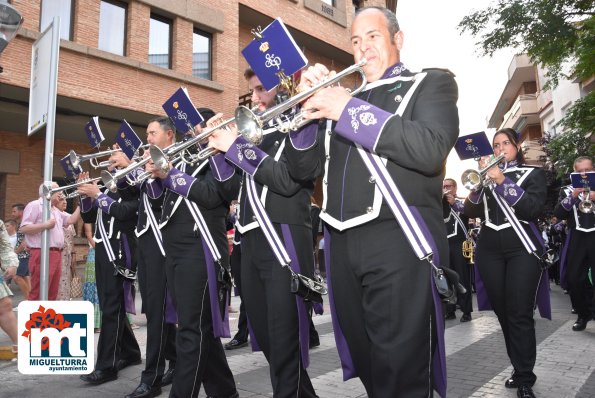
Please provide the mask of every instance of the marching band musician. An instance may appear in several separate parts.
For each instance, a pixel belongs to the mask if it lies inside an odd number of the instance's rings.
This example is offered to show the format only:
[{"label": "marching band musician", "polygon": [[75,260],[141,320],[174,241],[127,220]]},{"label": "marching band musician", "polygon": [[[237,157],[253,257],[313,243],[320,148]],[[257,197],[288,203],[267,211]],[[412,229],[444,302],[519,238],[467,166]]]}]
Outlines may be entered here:
[{"label": "marching band musician", "polygon": [[[587,200],[587,198],[581,198],[584,188],[574,188],[570,185],[561,189],[559,201],[554,211],[556,216],[560,219],[566,219],[568,224],[569,232],[565,245],[560,263],[560,279],[561,285],[569,290],[572,305],[578,316],[577,320],[572,327],[573,331],[583,331],[591,319],[595,310],[595,288],[592,297],[588,294],[588,272],[590,268],[593,276],[595,273],[595,215],[592,211],[585,213],[578,209],[581,200]],[[575,159],[574,164],[574,172],[584,173],[593,171],[593,162],[591,157],[582,156]],[[595,201],[595,192],[591,189],[588,200]]]},{"label": "marching band musician", "polygon": [[[264,206],[265,211],[286,248],[292,245],[302,274],[312,278],[314,263],[311,242],[310,198],[314,187],[314,179],[298,180],[291,177],[288,169],[285,151],[288,145],[287,137],[271,125],[267,125],[262,143],[257,146],[238,134],[234,128],[231,132],[220,131],[209,137],[209,145],[225,153],[225,158],[231,163],[244,171],[236,228],[241,234],[241,266],[242,298],[245,302],[248,320],[254,334],[252,341],[253,349],[257,345],[263,352],[269,364],[273,395],[277,397],[301,397],[308,398],[317,396],[306,370],[308,358],[308,319],[303,299],[290,292],[290,272],[282,267],[265,237],[265,232],[257,220],[248,191],[254,185],[255,194]],[[252,69],[247,69],[244,74],[252,94],[252,105],[262,112],[275,105],[276,88],[268,92]]]},{"label": "marching band musician", "polygon": [[[459,322],[466,322],[471,321],[472,304],[471,287],[471,267],[463,255],[462,250],[462,246],[466,239],[470,239],[467,228],[469,218],[463,214],[464,206],[463,202],[456,198],[457,184],[454,179],[446,178],[443,183],[443,215],[446,228],[449,245],[449,251],[450,265],[458,274],[460,278],[460,282],[466,289],[466,293],[457,292],[457,303],[463,313]],[[457,307],[453,304],[448,304],[446,308],[445,320],[456,319],[455,311]]]},{"label": "marching band musician", "polygon": [[[136,267],[136,238],[134,230],[137,219],[138,199],[138,191],[121,183],[115,193],[106,189],[102,192],[96,182],[80,185],[77,189],[81,196],[81,215],[85,223],[95,223],[94,239],[96,243],[95,263],[97,291],[102,314],[101,331],[98,343],[95,370],[91,373],[80,377],[83,381],[96,385],[117,379],[119,371],[128,366],[142,363],[140,349],[126,315],[127,312],[134,312],[134,295],[133,280]],[[88,172],[82,172],[79,177],[79,182],[88,179]]]},{"label": "marching band musician", "polygon": [[[141,375],[140,383],[132,393],[125,398],[145,398],[160,395],[161,387],[171,384],[176,362],[175,339],[176,332],[175,323],[175,310],[167,293],[165,265],[165,252],[158,224],[164,199],[163,195],[154,195],[155,190],[162,192],[161,185],[154,180],[143,182],[140,186],[140,198],[138,206],[138,219],[135,232],[138,242],[136,255],[138,264],[138,278],[142,302],[142,311],[147,317],[147,336],[145,368]],[[175,129],[170,119],[166,117],[159,117],[149,121],[146,132],[147,136],[147,143],[163,149],[175,142]],[[123,152],[116,152],[109,158],[113,165],[123,169],[132,163]],[[169,360],[169,370],[165,371],[165,360]],[[156,189],[153,185],[159,185]]]},{"label": "marching band musician", "polygon": [[[239,396],[219,337],[224,326],[221,320],[221,311],[228,294],[218,291],[217,281],[208,277],[211,272],[218,272],[218,267],[229,268],[228,245],[225,226],[226,217],[230,202],[237,197],[240,186],[239,176],[232,170],[227,175],[220,175],[215,160],[211,159],[189,164],[183,161],[170,169],[168,173],[158,170],[149,163],[148,170],[153,171],[153,176],[158,177],[163,189],[164,199],[160,222],[166,256],[166,272],[168,289],[172,292],[178,315],[178,327],[176,339],[177,360],[170,397],[188,398],[197,397],[202,383],[208,397],[235,398]],[[200,114],[205,118],[215,114],[209,109],[199,107]],[[213,250],[217,250],[221,255],[220,266],[213,260]],[[208,241],[214,242],[215,247],[211,246]],[[200,133],[201,125],[195,129]],[[223,157],[219,154],[213,157]]]},{"label": "marching band musician", "polygon": [[[288,153],[292,171],[306,171],[293,178],[304,179],[323,174],[324,201],[320,217],[329,228],[325,236],[325,255],[331,256],[326,265],[335,334],[346,380],[358,375],[370,397],[429,397],[434,387],[444,396],[446,390],[445,363],[438,354],[438,343],[443,350],[443,320],[441,304],[434,294],[429,263],[417,256],[376,184],[381,182],[372,176],[367,161],[370,153],[379,154],[390,176],[382,179],[397,185],[408,205],[417,207],[420,217],[428,227],[427,235],[435,242],[434,259],[447,258],[448,248],[441,207],[441,193],[445,161],[458,135],[457,88],[453,75],[448,71],[433,69],[417,74],[409,72],[399,60],[404,38],[393,12],[382,7],[367,7],[358,11],[352,24],[351,41],[355,61],[368,60],[363,69],[368,82],[367,87],[354,98],[341,86],[320,89],[301,107],[307,119],[327,119],[326,130],[321,130],[313,123],[290,135],[291,147]],[[328,69],[318,63],[303,73],[298,91],[306,90],[329,76]]]},{"label": "marching band musician", "polygon": [[[532,388],[537,378],[533,371],[536,359],[535,323],[533,317],[536,299],[544,317],[544,304],[549,310],[549,295],[547,274],[542,271],[537,255],[528,252],[523,243],[523,236],[532,241],[534,246],[543,250],[543,243],[539,244],[540,235],[533,223],[544,209],[546,194],[546,179],[543,169],[525,165],[517,133],[512,129],[506,128],[496,132],[492,144],[495,156],[506,155],[501,167],[493,166],[487,172],[487,177],[496,185],[471,193],[465,201],[464,213],[470,217],[481,217],[486,221],[477,242],[476,259],[477,268],[490,304],[497,316],[504,335],[507,353],[513,366],[513,373],[504,385],[509,388],[518,388],[517,393],[518,398],[534,398]],[[510,214],[519,219],[523,231],[517,232]],[[482,309],[481,289],[478,285],[478,303]],[[511,213],[505,213],[507,206],[513,209]]]}]

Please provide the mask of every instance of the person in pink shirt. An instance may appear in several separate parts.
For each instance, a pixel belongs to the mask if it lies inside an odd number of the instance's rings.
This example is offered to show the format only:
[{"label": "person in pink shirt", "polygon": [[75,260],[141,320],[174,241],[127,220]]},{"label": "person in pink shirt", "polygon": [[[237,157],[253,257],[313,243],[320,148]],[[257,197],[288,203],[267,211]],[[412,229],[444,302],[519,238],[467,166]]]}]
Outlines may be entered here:
[{"label": "person in pink shirt", "polygon": [[[51,204],[50,217],[47,222],[43,222],[43,183],[39,188],[39,198],[28,203],[24,210],[20,231],[25,234],[25,240],[30,252],[30,256],[29,267],[31,275],[31,290],[28,297],[29,300],[39,300],[40,284],[40,273],[41,245],[42,231],[49,230],[49,277],[48,300],[55,300],[57,296],[61,272],[61,252],[64,245],[64,232],[63,228],[76,222],[80,216],[80,209],[78,208],[71,214],[59,210],[56,206],[62,193],[55,193],[50,197]],[[57,183],[52,183],[52,188],[58,188]]]}]

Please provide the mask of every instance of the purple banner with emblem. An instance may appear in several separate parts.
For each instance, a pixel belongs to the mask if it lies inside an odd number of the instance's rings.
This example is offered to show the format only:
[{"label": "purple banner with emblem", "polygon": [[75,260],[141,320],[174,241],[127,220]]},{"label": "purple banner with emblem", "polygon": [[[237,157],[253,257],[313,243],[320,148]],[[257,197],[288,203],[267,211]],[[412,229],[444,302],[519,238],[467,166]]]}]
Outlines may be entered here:
[{"label": "purple banner with emblem", "polygon": [[180,87],[162,106],[164,110],[174,124],[178,132],[185,135],[188,131],[192,131],[196,125],[203,123],[204,119],[193,104],[187,92],[186,88]]},{"label": "purple banner with emblem", "polygon": [[584,188],[588,187],[593,191],[595,188],[595,172],[586,172],[582,173],[578,172],[574,172],[570,174],[571,183],[574,188]]},{"label": "purple banner with emblem", "polygon": [[278,85],[281,72],[286,76],[290,76],[304,67],[308,62],[305,56],[296,43],[286,27],[280,18],[278,18],[261,31],[253,32],[255,39],[242,50],[242,54],[261,82],[264,88],[269,91]]},{"label": "purple banner with emblem", "polygon": [[460,160],[475,159],[493,154],[493,149],[484,131],[464,136],[458,138],[454,146]]},{"label": "purple banner with emblem", "polygon": [[105,138],[104,137],[99,126],[98,117],[94,116],[85,126],[85,132],[89,141],[91,147],[98,148]]},{"label": "purple banner with emblem", "polygon": [[140,139],[125,119],[120,126],[116,135],[116,142],[129,159],[132,159],[138,148],[142,145],[142,141]]},{"label": "purple banner with emblem", "polygon": [[65,172],[65,175],[70,178],[75,178],[83,171],[80,165],[76,168],[74,167],[70,158],[70,154],[69,154],[64,157],[60,159],[60,163]]}]

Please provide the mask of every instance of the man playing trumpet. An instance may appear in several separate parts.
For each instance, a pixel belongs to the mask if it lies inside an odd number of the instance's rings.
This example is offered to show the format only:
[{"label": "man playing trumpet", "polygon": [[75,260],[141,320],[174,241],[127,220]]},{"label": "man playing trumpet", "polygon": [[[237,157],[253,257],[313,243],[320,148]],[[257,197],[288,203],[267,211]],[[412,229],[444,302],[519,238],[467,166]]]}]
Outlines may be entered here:
[{"label": "man playing trumpet", "polygon": [[[433,387],[445,394],[445,365],[435,358],[437,345],[443,334],[441,304],[434,299],[429,263],[417,256],[376,185],[379,178],[372,176],[366,163],[369,153],[380,154],[392,180],[409,206],[416,206],[428,229],[428,235],[435,243],[434,257],[449,258],[441,204],[445,161],[458,135],[457,88],[453,75],[447,71],[434,69],[415,74],[407,70],[399,60],[404,38],[394,14],[386,8],[368,7],[359,11],[353,22],[351,41],[355,63],[365,58],[367,62],[363,68],[368,81],[367,87],[354,98],[342,87],[322,88],[302,105],[308,119],[326,119],[322,130],[315,122],[290,135],[291,147],[287,150],[293,178],[303,180],[323,175],[324,200],[321,217],[328,225],[325,241],[325,252],[330,251],[330,263],[326,267],[335,325],[335,333],[343,366],[345,378],[360,377],[370,397],[419,397],[431,395]],[[299,91],[304,91],[324,80],[331,74],[325,66],[317,64],[303,73]]]},{"label": "man playing trumpet", "polygon": [[[265,126],[265,135],[261,144],[257,146],[237,134],[237,128],[230,131],[219,131],[211,136],[209,145],[223,152],[230,168],[234,165],[244,170],[243,187],[239,201],[239,215],[236,222],[236,228],[241,234],[242,257],[241,262],[242,298],[245,302],[247,314],[256,342],[269,362],[273,396],[280,397],[297,396],[307,398],[314,398],[316,394],[306,370],[308,357],[308,316],[303,300],[290,292],[290,273],[282,267],[266,239],[264,229],[257,221],[249,196],[249,189],[260,200],[277,233],[282,236],[285,247],[294,246],[297,257],[292,262],[298,265],[302,274],[312,277],[314,264],[311,242],[310,197],[313,192],[314,184],[313,177],[299,180],[292,177],[287,162],[286,151],[289,146],[287,135],[278,131],[276,126],[271,123]],[[274,106],[277,90],[266,91],[258,78],[249,68],[244,75],[252,92],[252,104],[262,112]]]},{"label": "man playing trumpet", "polygon": [[[464,242],[470,238],[467,230],[468,220],[469,218],[463,214],[464,206],[463,202],[456,197],[457,188],[457,184],[454,179],[446,178],[443,183],[443,214],[449,245],[449,251],[450,265],[458,274],[460,278],[460,282],[466,289],[465,293],[457,292],[457,303],[460,307],[463,314],[460,320],[462,322],[467,322],[471,320],[472,305],[471,288],[471,267],[463,255],[462,248]],[[453,304],[447,304],[446,309],[445,320],[456,319],[455,311],[457,307]]]},{"label": "man playing trumpet", "polygon": [[[595,202],[595,192],[590,190],[587,198],[584,188],[574,188],[567,186],[561,190],[558,204],[555,209],[555,215],[560,219],[567,219],[570,236],[563,251],[566,255],[562,258],[560,263],[561,285],[569,290],[572,306],[576,310],[578,317],[571,329],[575,331],[583,331],[591,319],[595,310],[595,293],[589,297],[589,290],[588,271],[595,272],[595,214],[591,212],[584,212],[579,209],[581,202],[589,200]],[[574,162],[574,172],[584,173],[593,171],[593,162],[590,156],[580,156]]]}]

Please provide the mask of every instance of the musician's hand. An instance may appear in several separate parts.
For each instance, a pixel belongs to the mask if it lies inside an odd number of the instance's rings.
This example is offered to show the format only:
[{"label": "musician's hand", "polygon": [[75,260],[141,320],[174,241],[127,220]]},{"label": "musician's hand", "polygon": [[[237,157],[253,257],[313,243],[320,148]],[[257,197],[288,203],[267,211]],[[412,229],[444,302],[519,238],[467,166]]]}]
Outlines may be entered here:
[{"label": "musician's hand", "polygon": [[582,188],[574,188],[572,192],[572,198],[575,199],[585,190]]},{"label": "musician's hand", "polygon": [[132,162],[127,156],[124,152],[120,151],[112,154],[109,159],[110,163],[110,166],[108,166],[108,169],[111,173],[114,169],[118,168],[120,169],[125,168],[131,164]]},{"label": "musician's hand", "polygon": [[100,192],[100,190],[95,181],[92,183],[85,184],[78,186],[77,190],[80,194],[88,197],[95,198]]},{"label": "musician's hand", "polygon": [[[489,178],[497,184],[502,184],[505,178],[504,174],[500,169],[497,164],[489,168],[485,176]],[[485,156],[480,158],[479,163],[479,169],[484,169],[489,162],[494,156]]]},{"label": "musician's hand", "polygon": [[89,173],[84,171],[80,173],[77,178],[77,182],[80,182],[88,179],[89,177]]},{"label": "musician's hand", "polygon": [[455,197],[454,195],[450,193],[446,193],[444,196],[446,200],[449,204],[449,205],[453,205],[455,202]]},{"label": "musician's hand", "polygon": [[[310,97],[302,104],[302,112],[306,119],[316,119],[325,118],[333,120],[338,120],[346,105],[352,97],[345,89],[338,87],[329,87],[320,90],[314,95]],[[305,91],[335,76],[336,71],[329,71],[323,64],[315,64],[302,73],[300,83],[297,88],[297,92]]]},{"label": "musician's hand", "polygon": [[306,119],[319,119],[324,118],[336,121],[338,120],[343,112],[345,107],[352,98],[346,89],[342,87],[330,87],[321,90],[307,100],[302,106],[302,111]]},{"label": "musician's hand", "polygon": [[[209,145],[208,146],[216,149],[222,152],[227,152],[231,146],[238,136],[238,132],[237,128],[235,124],[229,124],[223,128],[215,130],[208,138]],[[217,126],[222,120],[222,114],[220,113],[207,121],[207,126],[209,129]]]},{"label": "musician's hand", "polygon": [[[152,172],[152,178],[159,179],[164,179],[167,177],[168,173],[163,170],[163,169],[155,167]],[[171,163],[169,165],[171,170],[171,168],[172,167]]]},{"label": "musician's hand", "polygon": [[497,184],[499,185],[503,183],[505,179],[505,177],[502,171],[497,165],[494,165],[487,171],[486,176],[492,180]]}]

